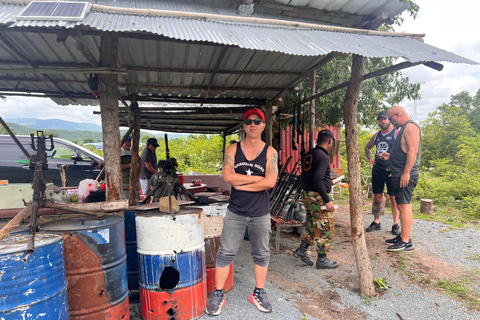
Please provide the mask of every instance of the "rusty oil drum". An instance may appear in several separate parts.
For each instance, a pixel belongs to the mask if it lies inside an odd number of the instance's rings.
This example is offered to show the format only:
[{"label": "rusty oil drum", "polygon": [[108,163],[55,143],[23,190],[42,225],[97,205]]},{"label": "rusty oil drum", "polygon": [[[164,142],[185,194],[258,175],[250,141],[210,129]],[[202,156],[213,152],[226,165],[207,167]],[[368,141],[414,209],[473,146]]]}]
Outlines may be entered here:
[{"label": "rusty oil drum", "polygon": [[124,211],[125,225],[125,239],[127,259],[127,268],[128,290],[139,290],[139,286],[138,259],[136,238],[136,234],[135,215],[138,211]]},{"label": "rusty oil drum", "polygon": [[200,208],[184,208],[174,215],[158,212],[141,214],[137,213],[136,218],[137,240],[137,249],[139,256],[139,274],[141,313],[142,319],[147,320],[173,319],[178,320],[198,318],[203,315],[207,303],[206,291],[203,214]]},{"label": "rusty oil drum", "polygon": [[36,319],[43,318],[47,319],[64,320],[69,319],[67,297],[67,283],[65,273],[65,262],[63,252],[63,238],[61,234],[49,233],[36,233],[35,238],[35,251],[31,254],[25,253],[29,237],[27,233],[11,235],[0,241],[0,319],[10,320],[23,319]]},{"label": "rusty oil drum", "polygon": [[81,320],[126,320],[130,318],[129,311],[124,226],[124,219],[117,216],[105,216],[101,218],[89,216],[49,222],[40,226],[40,230],[60,232],[64,237],[64,248],[66,272],[68,283],[68,295],[70,319]]}]

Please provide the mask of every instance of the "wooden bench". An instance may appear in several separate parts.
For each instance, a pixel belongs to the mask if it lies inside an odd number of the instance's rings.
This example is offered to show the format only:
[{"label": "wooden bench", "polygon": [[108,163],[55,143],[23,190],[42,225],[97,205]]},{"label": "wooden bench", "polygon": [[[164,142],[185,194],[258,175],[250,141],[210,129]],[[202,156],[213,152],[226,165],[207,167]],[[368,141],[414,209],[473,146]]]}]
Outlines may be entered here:
[{"label": "wooden bench", "polygon": [[271,214],[271,219],[275,224],[276,228],[275,243],[275,254],[279,254],[280,250],[280,246],[281,228],[284,227],[301,227],[305,226],[305,222],[303,222],[293,219],[290,221],[285,221],[283,218],[283,214],[280,214],[278,218],[272,215]]}]

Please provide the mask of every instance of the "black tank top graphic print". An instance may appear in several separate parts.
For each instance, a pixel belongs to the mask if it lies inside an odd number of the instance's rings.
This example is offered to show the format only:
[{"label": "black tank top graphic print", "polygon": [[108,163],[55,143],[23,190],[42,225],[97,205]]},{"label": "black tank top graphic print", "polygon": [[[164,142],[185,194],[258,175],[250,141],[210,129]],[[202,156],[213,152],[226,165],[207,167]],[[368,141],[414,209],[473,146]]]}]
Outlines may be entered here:
[{"label": "black tank top graphic print", "polygon": [[[269,196],[268,191],[264,190],[265,191],[252,192],[236,190],[233,186],[232,188],[231,195],[228,207],[229,210],[236,214],[247,216],[261,216],[269,213]],[[261,153],[256,158],[251,161],[247,160],[241,148],[241,142],[237,143],[237,148],[234,161],[234,169],[236,173],[251,176],[265,176],[267,161],[267,151],[269,146],[266,143]]]},{"label": "black tank top graphic print", "polygon": [[387,134],[383,134],[381,130],[377,132],[374,143],[375,143],[376,149],[375,160],[375,164],[376,168],[385,170],[389,169],[389,160],[383,160],[378,157],[382,152],[386,152],[390,153],[394,143],[396,134],[394,127],[393,126]]}]

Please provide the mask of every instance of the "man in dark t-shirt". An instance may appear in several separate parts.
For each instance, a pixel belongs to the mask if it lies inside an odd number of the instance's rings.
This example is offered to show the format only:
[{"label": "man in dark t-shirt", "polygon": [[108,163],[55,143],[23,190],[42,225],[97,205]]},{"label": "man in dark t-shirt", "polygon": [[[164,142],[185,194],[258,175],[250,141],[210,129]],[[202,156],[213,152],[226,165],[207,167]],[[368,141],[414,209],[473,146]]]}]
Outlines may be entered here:
[{"label": "man in dark t-shirt", "polygon": [[231,264],[243,240],[248,224],[248,234],[252,247],[251,252],[254,262],[255,287],[248,300],[262,312],[273,312],[264,287],[270,258],[269,239],[271,231],[270,225],[269,198],[268,190],[274,187],[278,175],[277,160],[277,151],[261,140],[261,135],[265,128],[265,116],[259,108],[252,108],[244,115],[244,129],[246,136],[244,140],[230,145],[226,150],[222,171],[224,180],[232,185],[232,191],[224,222],[221,238],[221,245],[216,258],[215,291],[208,303],[206,313],[214,316],[220,314],[226,300],[223,293],[224,285],[229,273]]},{"label": "man in dark t-shirt", "polygon": [[147,140],[146,147],[142,151],[140,156],[142,161],[142,168],[140,177],[140,181],[143,194],[146,195],[149,191],[151,186],[150,184],[150,180],[153,174],[158,172],[157,158],[156,153],[156,149],[159,145],[156,138],[150,138]]},{"label": "man in dark t-shirt", "polygon": [[334,233],[334,224],[333,213],[335,209],[333,203],[329,197],[332,182],[330,172],[329,151],[333,145],[334,137],[333,133],[328,129],[323,129],[318,133],[317,142],[317,146],[309,151],[304,158],[302,171],[303,183],[303,201],[307,215],[306,233],[302,236],[300,246],[293,254],[293,256],[300,259],[309,265],[313,265],[307,254],[307,248],[311,245],[315,245],[318,256],[316,264],[316,269],[334,269],[340,265],[336,262],[330,261],[326,256],[331,245]]},{"label": "man in dark t-shirt", "polygon": [[[391,171],[388,160],[383,160],[378,156],[384,152],[390,152],[394,143],[396,135],[396,131],[394,127],[388,119],[388,115],[387,111],[381,111],[378,115],[377,119],[381,130],[374,134],[365,147],[365,153],[372,167],[372,189],[374,196],[372,208],[372,213],[374,217],[374,221],[366,228],[366,232],[381,231],[380,215],[382,198],[383,198],[384,186],[387,185],[387,192],[390,198],[393,218],[393,223],[391,231],[392,234],[396,235],[400,234],[400,228],[398,224],[399,216],[391,183]],[[371,150],[375,146],[377,150],[373,159]]]}]

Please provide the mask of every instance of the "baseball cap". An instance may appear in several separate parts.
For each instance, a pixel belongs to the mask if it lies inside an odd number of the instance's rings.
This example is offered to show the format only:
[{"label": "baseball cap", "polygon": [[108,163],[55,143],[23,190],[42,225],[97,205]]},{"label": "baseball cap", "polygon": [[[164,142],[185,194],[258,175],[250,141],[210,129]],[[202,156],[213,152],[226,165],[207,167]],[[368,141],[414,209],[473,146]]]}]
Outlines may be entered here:
[{"label": "baseball cap", "polygon": [[150,138],[147,140],[147,144],[150,145],[155,146],[153,147],[158,147],[159,145],[157,141],[158,140],[154,138]]},{"label": "baseball cap", "polygon": [[331,130],[327,129],[324,129],[320,131],[319,130],[317,140],[319,140],[321,138],[325,137],[325,136],[333,139],[334,140],[335,140],[334,136]]},{"label": "baseball cap", "polygon": [[384,110],[385,111],[381,111],[378,115],[377,120],[381,120],[379,119],[384,118],[388,119],[388,112]]},{"label": "baseball cap", "polygon": [[265,121],[265,117],[263,112],[260,109],[256,108],[252,108],[246,112],[244,118],[244,120],[249,116],[253,114],[255,114],[259,116],[263,121]]}]

